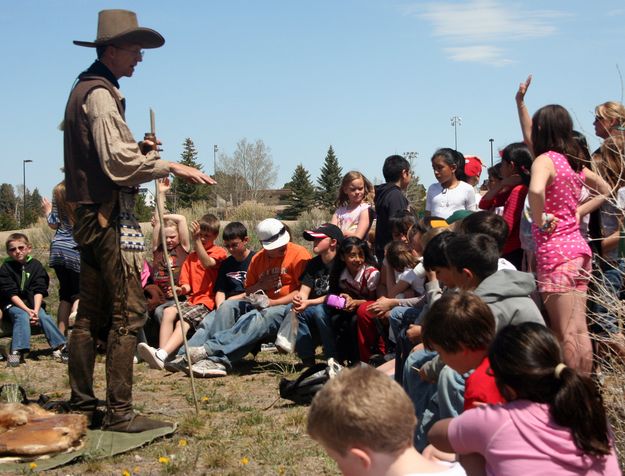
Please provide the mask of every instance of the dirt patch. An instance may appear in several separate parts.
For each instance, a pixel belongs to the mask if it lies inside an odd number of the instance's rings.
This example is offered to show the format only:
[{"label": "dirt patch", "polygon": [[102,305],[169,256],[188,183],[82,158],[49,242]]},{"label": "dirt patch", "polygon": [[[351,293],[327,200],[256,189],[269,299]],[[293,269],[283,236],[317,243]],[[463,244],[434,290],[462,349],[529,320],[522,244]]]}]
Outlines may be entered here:
[{"label": "dirt patch", "polygon": [[[180,373],[172,374],[151,369],[142,363],[135,365],[134,397],[136,408],[143,413],[178,423],[179,427],[173,437],[160,440],[149,446],[108,459],[83,461],[45,473],[58,475],[99,474],[116,474],[147,475],[151,474],[288,475],[340,475],[335,465],[305,433],[307,407],[298,406],[278,398],[278,382],[282,376],[293,377],[296,360],[290,356],[261,352],[254,360],[250,354],[228,377],[216,379],[196,379],[197,394],[200,404],[200,414],[196,415],[189,378]],[[16,369],[4,367],[4,363],[0,363],[0,382],[16,382],[26,389],[30,398],[35,399],[42,393],[54,399],[65,399],[70,396],[66,366],[54,361],[42,336],[33,337],[33,351],[25,363]],[[103,399],[105,386],[103,356],[99,356],[96,365],[96,394]]]}]

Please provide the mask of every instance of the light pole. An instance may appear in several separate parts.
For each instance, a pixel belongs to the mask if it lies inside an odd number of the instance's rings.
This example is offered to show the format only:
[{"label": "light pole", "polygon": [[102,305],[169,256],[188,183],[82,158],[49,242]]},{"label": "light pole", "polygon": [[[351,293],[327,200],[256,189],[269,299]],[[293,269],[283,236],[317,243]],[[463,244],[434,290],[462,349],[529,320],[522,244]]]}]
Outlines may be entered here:
[{"label": "light pole", "polygon": [[22,228],[24,228],[25,224],[26,204],[26,171],[25,173],[26,167],[26,163],[32,163],[33,161],[29,159],[24,159],[23,162],[23,202],[22,221],[21,219],[22,224]]},{"label": "light pole", "polygon": [[489,139],[490,145],[490,152],[491,164],[491,168],[493,165],[493,145],[494,139],[492,138]]},{"label": "light pole", "polygon": [[454,128],[454,137],[455,143],[454,141],[455,146],[454,149],[457,150],[457,127],[462,125],[462,118],[458,116],[455,115],[450,118],[451,124]]},{"label": "light pole", "polygon": [[216,155],[218,151],[218,145],[214,145],[214,177],[216,178],[217,169],[216,164]]}]

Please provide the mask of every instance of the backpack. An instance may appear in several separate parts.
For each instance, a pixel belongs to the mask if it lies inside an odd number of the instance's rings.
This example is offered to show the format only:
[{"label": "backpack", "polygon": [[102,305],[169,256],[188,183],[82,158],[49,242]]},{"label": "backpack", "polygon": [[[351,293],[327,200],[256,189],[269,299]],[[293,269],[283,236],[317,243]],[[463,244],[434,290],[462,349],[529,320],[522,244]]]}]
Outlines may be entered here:
[{"label": "backpack", "polygon": [[283,377],[279,384],[279,389],[280,397],[292,401],[297,404],[310,404],[315,395],[329,379],[335,376],[343,367],[334,361],[334,359],[329,359],[328,363],[321,363],[313,365],[307,369],[295,380],[289,380]]}]

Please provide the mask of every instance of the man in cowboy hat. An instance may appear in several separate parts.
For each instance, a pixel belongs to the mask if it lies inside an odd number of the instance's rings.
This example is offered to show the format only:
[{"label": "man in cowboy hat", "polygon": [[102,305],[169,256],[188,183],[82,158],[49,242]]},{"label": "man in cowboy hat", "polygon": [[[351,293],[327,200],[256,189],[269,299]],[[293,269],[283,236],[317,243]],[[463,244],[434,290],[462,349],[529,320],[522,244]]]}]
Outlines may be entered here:
[{"label": "man in cowboy hat", "polygon": [[109,431],[138,432],[171,425],[135,414],[132,405],[132,387],[133,365],[137,331],[142,328],[145,318],[145,302],[140,279],[140,271],[143,260],[143,236],[133,214],[135,196],[138,184],[173,174],[194,183],[213,184],[213,179],[196,169],[160,159],[155,140],[136,143],[124,119],[125,101],[119,89],[120,77],[131,77],[146,48],[158,48],[164,44],[164,39],[157,31],[139,26],[135,13],[124,10],[104,10],[99,13],[97,37],[94,42],[74,41],[76,45],[96,48],[97,59],[87,70],[80,74],[67,103],[64,120],[64,156],[67,199],[77,204],[74,231],[81,255],[80,304],[69,348],[70,403],[75,410],[84,412],[92,417],[92,425],[96,426],[98,400],[93,391],[93,375],[97,340],[106,341],[106,411],[102,427]]}]

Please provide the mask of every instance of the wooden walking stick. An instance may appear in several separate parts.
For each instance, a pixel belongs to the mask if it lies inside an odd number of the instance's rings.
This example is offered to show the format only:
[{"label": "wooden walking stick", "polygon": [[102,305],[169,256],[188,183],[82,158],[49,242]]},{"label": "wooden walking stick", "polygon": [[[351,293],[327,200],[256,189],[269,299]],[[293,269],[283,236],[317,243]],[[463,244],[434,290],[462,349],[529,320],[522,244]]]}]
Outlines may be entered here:
[{"label": "wooden walking stick", "polygon": [[[166,245],[165,229],[163,217],[163,205],[159,199],[158,186],[158,180],[155,180],[156,200],[156,206],[157,214],[160,226],[160,233],[161,245],[163,249],[163,253],[168,272],[169,282],[171,289],[175,290],[175,284],[170,258]],[[157,140],[155,132],[155,116],[154,112],[150,107],[150,133],[145,134],[145,138],[154,142],[155,150],[157,147]],[[196,415],[199,415],[199,407],[195,384],[195,380],[192,371],[189,372],[193,398],[195,406]],[[182,334],[184,349],[187,357],[189,349],[184,327],[181,322],[180,330]],[[179,317],[182,315],[179,301],[176,292],[174,291],[173,296]],[[191,365],[189,361],[189,366]]]}]

